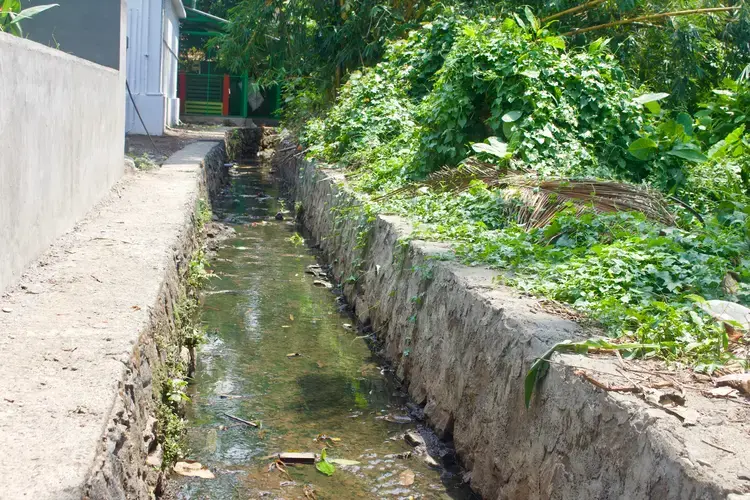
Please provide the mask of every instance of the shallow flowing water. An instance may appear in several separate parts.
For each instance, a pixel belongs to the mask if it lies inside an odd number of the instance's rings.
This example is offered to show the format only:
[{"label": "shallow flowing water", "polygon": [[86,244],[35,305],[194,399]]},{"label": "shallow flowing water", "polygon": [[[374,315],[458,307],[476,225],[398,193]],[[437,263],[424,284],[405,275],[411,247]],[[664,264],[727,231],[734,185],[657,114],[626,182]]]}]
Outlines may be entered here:
[{"label": "shallow flowing water", "polygon": [[[381,359],[371,352],[334,293],[305,271],[317,262],[312,252],[299,242],[293,223],[273,219],[281,208],[276,185],[266,165],[253,165],[233,168],[231,187],[214,203],[214,213],[234,227],[236,235],[222,244],[211,264],[214,275],[205,294],[201,318],[210,341],[200,349],[197,374],[190,391],[192,401],[187,409],[189,457],[209,467],[216,479],[179,478],[177,499],[313,498],[328,499],[379,498],[469,499],[475,496],[460,484],[460,476],[443,468],[429,466],[402,437],[407,430],[419,431],[432,444],[441,445],[417,422],[405,417],[407,400]],[[315,465],[286,466],[286,473],[273,466],[273,454],[281,452],[320,452],[326,446],[329,459],[348,459],[358,464],[338,466],[331,477],[317,471]],[[259,430],[228,418],[226,414],[263,424]],[[336,440],[315,440],[321,434]],[[434,458],[441,460],[433,447]]]}]

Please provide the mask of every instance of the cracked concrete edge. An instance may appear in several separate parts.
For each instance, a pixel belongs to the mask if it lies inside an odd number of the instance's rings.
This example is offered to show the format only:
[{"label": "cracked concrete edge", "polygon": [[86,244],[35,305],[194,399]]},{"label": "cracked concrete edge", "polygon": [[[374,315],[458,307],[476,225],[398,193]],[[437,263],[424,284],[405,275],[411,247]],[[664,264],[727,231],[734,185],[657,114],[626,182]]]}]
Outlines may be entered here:
[{"label": "cracked concrete edge", "polygon": [[[557,354],[542,387],[537,390],[529,410],[524,407],[524,377],[532,361],[558,341],[586,337],[577,323],[545,313],[535,301],[510,288],[492,284],[495,272],[435,258],[449,247],[443,244],[414,241],[402,244],[411,227],[400,217],[378,216],[365,249],[357,249],[358,233],[365,227],[363,217],[349,208],[360,203],[347,187],[341,172],[321,169],[306,161],[289,159],[276,164],[277,171],[301,205],[301,221],[331,266],[360,322],[370,326],[384,345],[384,354],[408,386],[409,394],[423,406],[430,423],[444,438],[452,438],[473,489],[486,498],[544,498],[589,499],[613,498],[708,499],[733,498],[748,491],[745,483],[715,468],[698,467],[691,459],[698,452],[711,452],[694,431],[631,395],[600,391],[574,373],[579,366],[615,374],[613,360]],[[292,142],[286,138],[277,149],[289,148]],[[356,283],[347,282],[346,277],[357,276]],[[420,296],[419,304],[410,299]]]},{"label": "cracked concrete edge", "polygon": [[191,257],[200,246],[200,236],[197,230],[196,207],[199,198],[206,199],[219,191],[228,179],[228,169],[225,165],[225,146],[220,143],[215,146],[202,158],[182,155],[179,151],[167,161],[163,168],[177,167],[181,164],[197,164],[201,166],[200,175],[196,176],[199,196],[185,204],[184,223],[176,236],[172,254],[167,260],[166,269],[156,303],[150,307],[148,326],[143,330],[134,346],[129,362],[125,364],[109,416],[103,429],[100,445],[83,489],[83,498],[89,500],[137,500],[154,498],[154,492],[163,478],[161,470],[146,463],[148,455],[156,445],[156,397],[158,390],[154,382],[170,357],[181,356],[174,321],[174,306],[184,290],[184,282]]}]

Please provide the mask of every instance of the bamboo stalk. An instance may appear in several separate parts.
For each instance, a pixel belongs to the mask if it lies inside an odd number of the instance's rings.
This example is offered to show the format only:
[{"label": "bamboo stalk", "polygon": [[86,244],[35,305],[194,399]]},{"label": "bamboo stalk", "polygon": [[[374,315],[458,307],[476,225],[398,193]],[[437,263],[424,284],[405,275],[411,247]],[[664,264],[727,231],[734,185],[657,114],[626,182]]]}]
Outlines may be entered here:
[{"label": "bamboo stalk", "polygon": [[717,12],[723,12],[736,10],[740,9],[740,6],[732,6],[730,7],[704,8],[653,14],[626,19],[576,30],[565,33],[561,36],[569,36],[620,25],[653,20],[668,17],[674,17],[695,14],[703,14]]},{"label": "bamboo stalk", "polygon": [[565,10],[541,19],[541,22],[544,23],[558,18],[570,14],[574,14],[586,10],[590,9],[604,2],[606,0],[592,0],[585,3]]}]

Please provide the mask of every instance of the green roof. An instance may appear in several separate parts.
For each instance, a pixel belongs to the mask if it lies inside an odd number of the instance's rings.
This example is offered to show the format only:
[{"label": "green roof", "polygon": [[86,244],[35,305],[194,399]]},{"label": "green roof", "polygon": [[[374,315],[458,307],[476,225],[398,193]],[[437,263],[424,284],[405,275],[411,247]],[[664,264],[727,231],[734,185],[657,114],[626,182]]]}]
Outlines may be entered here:
[{"label": "green roof", "polygon": [[224,32],[229,21],[224,19],[196,9],[189,7],[185,7],[187,17],[181,21],[181,31],[186,34],[203,34],[215,36]]}]

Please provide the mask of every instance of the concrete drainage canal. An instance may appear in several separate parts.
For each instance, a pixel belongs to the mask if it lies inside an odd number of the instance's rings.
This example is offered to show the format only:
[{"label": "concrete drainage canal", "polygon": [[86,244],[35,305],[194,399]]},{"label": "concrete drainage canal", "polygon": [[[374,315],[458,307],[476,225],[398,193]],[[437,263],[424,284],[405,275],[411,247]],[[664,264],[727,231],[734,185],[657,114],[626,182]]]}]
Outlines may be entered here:
[{"label": "concrete drainage canal", "polygon": [[310,498],[348,499],[353,498],[479,498],[464,485],[452,448],[423,425],[421,409],[409,401],[385,362],[374,353],[369,336],[357,331],[344,301],[326,275],[326,269],[299,234],[289,207],[285,207],[269,162],[253,160],[233,167],[230,186],[213,201],[214,217],[228,226],[229,237],[219,244],[209,259],[212,276],[204,292],[200,317],[207,341],[200,347],[196,375],[188,390],[190,400],[186,405],[188,457],[201,464],[182,463],[199,469],[204,477],[173,476],[165,497],[183,499]]}]

